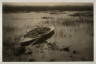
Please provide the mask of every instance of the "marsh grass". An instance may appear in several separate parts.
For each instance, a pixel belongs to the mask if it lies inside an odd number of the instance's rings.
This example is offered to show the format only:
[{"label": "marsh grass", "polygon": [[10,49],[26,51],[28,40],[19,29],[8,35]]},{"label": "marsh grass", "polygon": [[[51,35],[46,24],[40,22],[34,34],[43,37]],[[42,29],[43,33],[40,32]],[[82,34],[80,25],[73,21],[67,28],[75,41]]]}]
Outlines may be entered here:
[{"label": "marsh grass", "polygon": [[[20,41],[19,43],[15,40],[16,38],[25,34],[29,31],[36,27],[41,26],[41,27],[44,26],[48,26],[53,25],[55,28],[55,33],[53,37],[49,39],[49,42],[54,44],[48,44],[51,45],[51,49],[55,49],[53,48],[58,49],[59,47],[59,49],[66,45],[67,46],[71,45],[70,44],[70,42],[69,42],[72,37],[74,37],[74,34],[75,32],[80,33],[82,31],[88,33],[88,35],[92,34],[90,35],[93,36],[92,33],[93,35],[93,28],[92,30],[93,26],[93,19],[89,17],[83,16],[78,16],[78,19],[70,18],[66,18],[66,19],[64,18],[60,19],[62,18],[58,18],[45,21],[39,22],[39,24],[35,25],[29,25],[25,24],[21,27],[14,26],[16,27],[10,26],[3,26],[3,61],[34,61],[36,60],[34,59],[40,60],[44,60],[44,58],[42,59],[36,58],[36,57],[38,57],[34,55],[35,52],[37,55],[42,54],[44,54],[42,53],[44,52],[40,53],[41,51],[39,50],[38,52],[38,48],[34,48],[33,47],[32,52],[34,52],[34,53],[30,55],[22,54],[24,55],[19,56],[15,56],[14,53],[16,52],[15,47],[18,47],[20,45]],[[47,17],[49,18],[45,17],[40,18],[43,19],[49,19],[53,17]],[[45,59],[47,59],[46,55],[45,54]],[[53,59],[49,61],[54,61]],[[39,57],[41,58],[42,55]],[[35,58],[36,59],[32,58],[35,57]],[[33,50],[36,49],[35,51]],[[32,59],[29,58],[31,57]],[[52,55],[54,55],[53,53]],[[70,61],[72,61],[71,59]]]}]

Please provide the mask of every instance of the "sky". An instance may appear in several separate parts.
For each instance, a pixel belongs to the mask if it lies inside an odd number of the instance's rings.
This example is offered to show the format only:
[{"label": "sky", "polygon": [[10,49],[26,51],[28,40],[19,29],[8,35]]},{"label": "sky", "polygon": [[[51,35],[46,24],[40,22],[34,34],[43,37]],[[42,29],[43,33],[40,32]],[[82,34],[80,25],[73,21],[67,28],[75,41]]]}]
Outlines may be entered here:
[{"label": "sky", "polygon": [[65,2],[67,3],[63,2],[49,2],[51,3],[47,2],[5,2],[2,4],[6,5],[19,6],[57,6],[61,5],[59,6],[70,5],[76,5],[77,7],[77,5],[81,6],[86,5],[92,5],[92,3],[72,3],[68,2],[70,3]]}]

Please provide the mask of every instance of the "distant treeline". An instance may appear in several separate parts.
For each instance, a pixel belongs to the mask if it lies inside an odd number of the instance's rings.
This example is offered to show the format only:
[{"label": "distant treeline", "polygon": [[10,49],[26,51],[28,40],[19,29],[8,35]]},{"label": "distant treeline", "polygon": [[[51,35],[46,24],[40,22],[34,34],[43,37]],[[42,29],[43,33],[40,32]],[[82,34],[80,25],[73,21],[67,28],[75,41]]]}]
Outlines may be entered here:
[{"label": "distant treeline", "polygon": [[14,6],[4,5],[3,7],[3,11],[4,13],[17,12],[29,12],[33,11],[37,12],[42,11],[51,11],[55,10],[64,11],[93,11],[93,6],[66,6],[68,5],[64,6]]}]

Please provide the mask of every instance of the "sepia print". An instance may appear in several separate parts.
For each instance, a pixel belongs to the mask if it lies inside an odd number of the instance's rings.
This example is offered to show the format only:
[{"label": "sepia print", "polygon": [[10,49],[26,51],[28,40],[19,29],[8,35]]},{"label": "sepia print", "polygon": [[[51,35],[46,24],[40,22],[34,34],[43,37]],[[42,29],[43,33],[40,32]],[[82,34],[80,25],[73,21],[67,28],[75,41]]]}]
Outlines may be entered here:
[{"label": "sepia print", "polygon": [[94,56],[93,51],[93,29],[93,3],[83,3],[77,2],[79,3],[57,2],[17,2],[3,2],[2,5],[3,13],[2,11],[3,23],[3,47],[2,45],[3,49],[2,51],[3,57],[2,56],[3,62],[43,62],[54,62],[74,61],[93,61]]}]

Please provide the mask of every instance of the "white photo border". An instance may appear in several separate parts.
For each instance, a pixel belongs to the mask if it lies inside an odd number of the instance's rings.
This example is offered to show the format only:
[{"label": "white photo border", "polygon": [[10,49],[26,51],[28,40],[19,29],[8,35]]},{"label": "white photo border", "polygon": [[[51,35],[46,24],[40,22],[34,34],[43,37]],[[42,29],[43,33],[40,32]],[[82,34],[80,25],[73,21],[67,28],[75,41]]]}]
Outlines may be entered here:
[{"label": "white photo border", "polygon": [[[95,35],[96,31],[96,0],[0,0],[0,64],[54,64],[52,63],[59,64],[96,64],[96,46],[95,48],[96,44],[96,33]],[[71,62],[3,62],[2,59],[2,3],[5,2],[78,2],[85,3],[83,2],[87,3],[86,2],[95,4],[94,5],[94,61],[93,61],[89,62],[91,61],[83,62],[75,62],[77,61]]]}]

